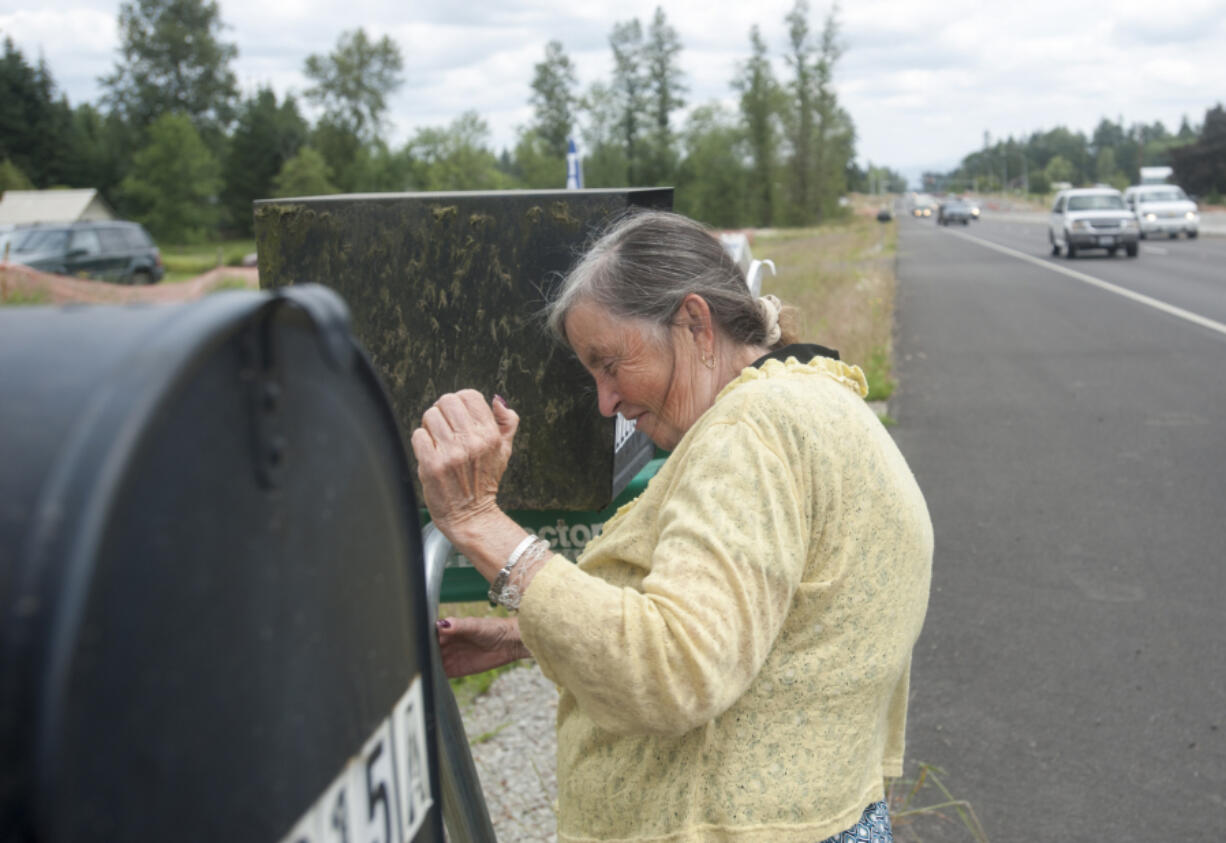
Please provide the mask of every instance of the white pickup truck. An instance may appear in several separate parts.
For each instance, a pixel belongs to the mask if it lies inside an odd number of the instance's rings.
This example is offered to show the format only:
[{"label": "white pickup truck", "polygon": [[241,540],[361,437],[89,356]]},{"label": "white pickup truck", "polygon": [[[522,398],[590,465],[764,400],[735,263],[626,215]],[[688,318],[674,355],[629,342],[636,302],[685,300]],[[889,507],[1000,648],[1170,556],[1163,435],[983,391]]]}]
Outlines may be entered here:
[{"label": "white pickup truck", "polygon": [[1166,184],[1143,184],[1129,187],[1124,193],[1124,200],[1129,209],[1135,214],[1139,228],[1140,238],[1150,235],[1165,235],[1173,239],[1182,233],[1189,238],[1197,238],[1199,231],[1199,215],[1197,206],[1179,186]]}]

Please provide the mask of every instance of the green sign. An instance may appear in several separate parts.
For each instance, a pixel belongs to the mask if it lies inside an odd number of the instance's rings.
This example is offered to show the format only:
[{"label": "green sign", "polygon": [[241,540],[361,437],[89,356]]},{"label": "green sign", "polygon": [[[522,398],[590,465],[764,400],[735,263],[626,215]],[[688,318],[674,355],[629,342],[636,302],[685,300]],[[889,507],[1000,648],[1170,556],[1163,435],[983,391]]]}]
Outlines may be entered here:
[{"label": "green sign", "polygon": [[[589,541],[600,533],[604,523],[622,506],[641,494],[664,460],[656,457],[647,464],[608,507],[596,512],[548,511],[512,511],[507,514],[524,528],[549,541],[553,551],[575,561]],[[469,602],[487,599],[489,584],[461,554],[454,554],[447,561],[441,588],[441,602]]]}]

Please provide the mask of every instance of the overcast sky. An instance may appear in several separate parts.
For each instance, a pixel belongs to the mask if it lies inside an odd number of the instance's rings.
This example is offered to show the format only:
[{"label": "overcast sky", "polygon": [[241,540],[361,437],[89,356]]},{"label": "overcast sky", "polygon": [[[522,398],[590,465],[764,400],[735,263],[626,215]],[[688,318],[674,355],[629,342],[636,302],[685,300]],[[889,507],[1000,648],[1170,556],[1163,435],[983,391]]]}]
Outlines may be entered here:
[{"label": "overcast sky", "polygon": [[[1199,124],[1207,108],[1226,98],[1226,0],[1076,2],[1048,0],[1009,4],[971,0],[858,0],[844,3],[841,14],[846,52],[836,71],[836,91],[857,125],[857,157],[914,175],[924,168],[948,169],[982,144],[985,130],[994,138],[1062,126],[1090,132],[1103,115],[1130,123],[1161,120],[1173,131],[1184,114]],[[785,16],[793,1],[627,0],[599,4],[578,0],[260,0],[219,0],[227,35],[240,49],[235,68],[245,94],[269,83],[281,94],[307,88],[301,69],[307,55],[331,51],[341,31],[363,26],[374,38],[387,34],[400,44],[405,60],[405,84],[390,105],[393,142],[406,141],[416,127],[446,124],[464,110],[475,109],[490,123],[494,148],[513,145],[517,129],[530,121],[529,93],[534,64],[542,60],[546,41],[558,39],[577,66],[582,88],[611,74],[608,35],[615,22],[637,16],[646,24],[659,4],[680,35],[690,106],[717,100],[736,104],[729,82],[747,56],[749,27],[759,24],[784,78]],[[6,0],[0,8],[0,34],[11,37],[29,60],[45,57],[58,85],[74,105],[100,96],[97,77],[111,70],[116,58],[118,0]],[[829,4],[812,0],[812,28],[818,31]]]}]

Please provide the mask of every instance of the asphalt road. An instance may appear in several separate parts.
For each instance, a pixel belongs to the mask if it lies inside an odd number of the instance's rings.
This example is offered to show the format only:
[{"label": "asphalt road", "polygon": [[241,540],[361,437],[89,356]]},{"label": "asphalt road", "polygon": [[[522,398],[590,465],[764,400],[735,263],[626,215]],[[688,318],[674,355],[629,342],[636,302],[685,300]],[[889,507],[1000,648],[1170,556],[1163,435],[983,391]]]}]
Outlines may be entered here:
[{"label": "asphalt road", "polygon": [[[904,217],[900,222],[897,361],[901,386],[891,401],[895,435],[925,492],[937,534],[931,607],[914,663],[908,758],[941,766],[953,795],[970,800],[992,841],[1226,841],[1226,323],[1226,239],[1144,242],[1139,258],[1050,259],[1045,228],[1034,224],[986,221],[952,231]],[[949,840],[970,839],[951,828]]]}]

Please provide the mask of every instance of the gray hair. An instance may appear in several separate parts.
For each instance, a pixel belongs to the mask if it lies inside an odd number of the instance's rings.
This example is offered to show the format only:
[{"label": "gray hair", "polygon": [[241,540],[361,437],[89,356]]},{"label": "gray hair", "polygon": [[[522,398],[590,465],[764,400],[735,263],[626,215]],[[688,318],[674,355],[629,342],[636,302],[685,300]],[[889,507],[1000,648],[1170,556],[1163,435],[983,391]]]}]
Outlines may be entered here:
[{"label": "gray hair", "polygon": [[[565,320],[572,309],[581,302],[597,305],[618,317],[641,320],[657,326],[668,326],[684,298],[692,293],[705,299],[715,324],[732,341],[746,345],[768,345],[766,316],[747,286],[745,276],[710,231],[701,224],[679,214],[652,210],[635,210],[613,221],[566,276],[555,299],[548,306],[546,319],[549,330],[564,344],[571,345],[565,331]],[[781,338],[772,346],[778,348],[795,339],[786,327]]]}]

